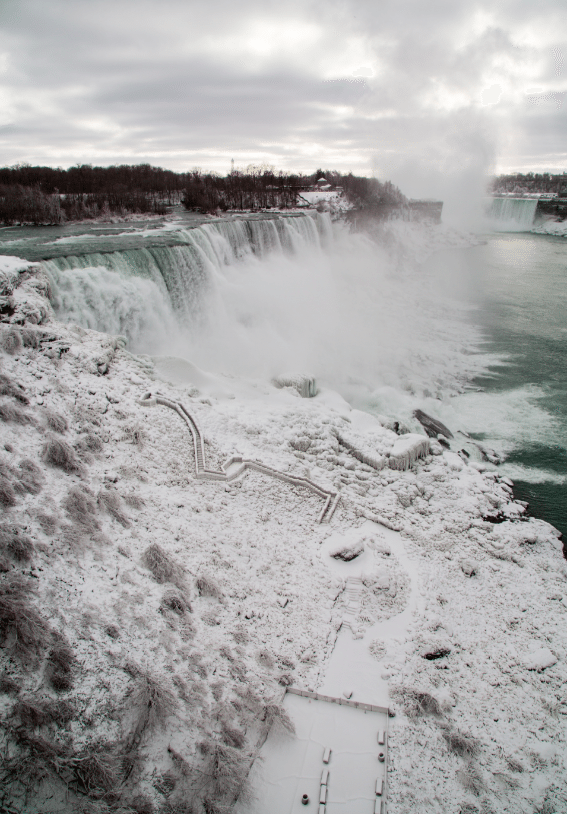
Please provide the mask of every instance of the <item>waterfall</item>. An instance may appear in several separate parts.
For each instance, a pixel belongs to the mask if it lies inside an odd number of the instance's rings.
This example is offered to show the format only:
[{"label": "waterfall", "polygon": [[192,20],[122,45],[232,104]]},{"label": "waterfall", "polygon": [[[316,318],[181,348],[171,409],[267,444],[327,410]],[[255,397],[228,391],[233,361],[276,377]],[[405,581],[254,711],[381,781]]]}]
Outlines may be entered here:
[{"label": "waterfall", "polygon": [[521,198],[495,197],[489,200],[486,212],[488,218],[491,222],[492,228],[497,231],[530,231],[533,224],[538,202],[538,198]]},{"label": "waterfall", "polygon": [[144,333],[155,335],[159,321],[166,325],[175,319],[186,327],[197,326],[202,319],[203,304],[216,276],[224,268],[252,258],[264,259],[271,255],[292,257],[307,249],[319,250],[331,240],[332,224],[327,214],[305,215],[216,221],[191,228],[181,228],[171,233],[170,245],[164,245],[164,233],[156,233],[158,245],[151,245],[152,236],[147,236],[147,247],[117,249],[115,241],[108,241],[108,251],[89,251],[89,244],[83,240],[79,253],[72,253],[78,244],[69,246],[70,253],[62,257],[59,246],[53,257],[41,261],[51,280],[53,305],[60,319],[107,332],[124,334],[135,346]]}]

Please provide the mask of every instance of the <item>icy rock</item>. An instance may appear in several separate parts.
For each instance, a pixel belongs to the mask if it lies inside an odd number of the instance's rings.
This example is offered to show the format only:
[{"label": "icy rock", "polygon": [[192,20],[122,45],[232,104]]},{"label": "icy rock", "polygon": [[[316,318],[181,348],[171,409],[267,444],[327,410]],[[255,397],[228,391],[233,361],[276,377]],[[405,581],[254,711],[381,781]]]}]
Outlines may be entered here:
[{"label": "icy rock", "polygon": [[329,552],[331,557],[347,562],[352,560],[359,556],[364,550],[364,542],[360,540],[350,543],[342,544]]},{"label": "icy rock", "polygon": [[336,437],[340,444],[352,454],[357,460],[377,471],[379,471],[385,467],[386,463],[386,457],[378,453],[362,449],[359,441],[343,433],[335,432]]},{"label": "icy rock", "polygon": [[427,437],[411,433],[409,433],[400,437],[395,441],[390,453],[389,462],[390,469],[404,471],[410,468],[420,457],[424,457],[429,453],[430,447],[430,442]]},{"label": "icy rock", "polygon": [[527,669],[533,671],[542,672],[543,670],[556,664],[558,660],[552,652],[547,648],[543,647],[531,652],[525,657],[524,662]]},{"label": "icy rock", "polygon": [[317,388],[315,378],[304,374],[283,374],[272,378],[272,384],[278,388],[291,387],[295,389],[302,398],[311,398],[317,395]]},{"label": "icy rock", "polygon": [[298,437],[290,439],[289,443],[292,448],[297,451],[306,452],[311,445],[311,439],[307,437]]},{"label": "icy rock", "polygon": [[478,563],[476,561],[469,559],[463,559],[460,564],[461,568],[463,572],[466,576],[471,577],[477,574],[479,569]]},{"label": "icy rock", "polygon": [[443,454],[443,446],[435,439],[430,439],[430,454],[438,456]]}]

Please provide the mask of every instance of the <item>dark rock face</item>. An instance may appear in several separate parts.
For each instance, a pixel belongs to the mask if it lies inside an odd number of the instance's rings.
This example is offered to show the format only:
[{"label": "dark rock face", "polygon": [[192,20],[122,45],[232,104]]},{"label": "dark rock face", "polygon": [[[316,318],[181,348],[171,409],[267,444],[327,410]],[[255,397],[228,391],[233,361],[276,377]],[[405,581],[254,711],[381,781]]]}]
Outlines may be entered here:
[{"label": "dark rock face", "polygon": [[450,430],[443,424],[439,421],[431,417],[422,411],[418,409],[413,412],[413,416],[420,422],[429,437],[435,437],[439,434],[451,439],[454,437]]}]

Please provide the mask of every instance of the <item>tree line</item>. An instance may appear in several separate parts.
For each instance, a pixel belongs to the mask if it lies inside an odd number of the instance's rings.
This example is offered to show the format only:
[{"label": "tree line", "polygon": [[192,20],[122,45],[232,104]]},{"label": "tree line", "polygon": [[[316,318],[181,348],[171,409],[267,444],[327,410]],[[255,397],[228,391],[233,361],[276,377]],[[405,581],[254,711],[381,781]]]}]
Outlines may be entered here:
[{"label": "tree line", "polygon": [[531,172],[526,174],[520,173],[516,173],[498,176],[492,179],[489,188],[490,194],[507,193],[555,193],[561,196],[567,195],[567,173],[553,174],[547,172],[541,173],[535,173]]},{"label": "tree line", "polygon": [[135,213],[165,214],[167,207],[182,202],[187,209],[204,213],[231,210],[257,210],[295,207],[302,190],[311,188],[323,177],[332,189],[340,188],[347,199],[357,208],[374,208],[399,206],[407,201],[392,183],[319,168],[311,175],[278,171],[267,165],[250,165],[244,170],[234,170],[225,176],[212,172],[205,173],[198,169],[179,173],[146,164],[103,167],[80,165],[66,169],[19,164],[13,167],[0,168],[0,221],[10,224],[17,223],[45,224]]}]

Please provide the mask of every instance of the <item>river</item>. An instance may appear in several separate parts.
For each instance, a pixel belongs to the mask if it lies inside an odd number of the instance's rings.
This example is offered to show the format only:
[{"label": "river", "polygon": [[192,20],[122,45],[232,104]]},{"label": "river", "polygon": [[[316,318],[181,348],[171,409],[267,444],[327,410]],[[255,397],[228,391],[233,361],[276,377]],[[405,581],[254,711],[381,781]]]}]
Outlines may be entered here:
[{"label": "river", "polygon": [[567,530],[567,243],[564,238],[527,233],[486,234],[484,244],[463,251],[442,253],[431,258],[428,265],[444,282],[453,295],[474,305],[471,320],[481,328],[484,339],[481,351],[495,358],[485,375],[476,376],[470,383],[479,390],[458,398],[455,408],[473,436],[495,448],[505,458],[500,470],[514,481],[516,498],[529,502],[529,512],[553,524],[565,535]]}]

